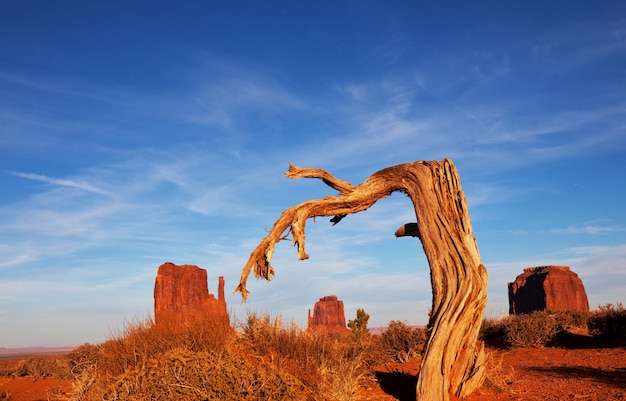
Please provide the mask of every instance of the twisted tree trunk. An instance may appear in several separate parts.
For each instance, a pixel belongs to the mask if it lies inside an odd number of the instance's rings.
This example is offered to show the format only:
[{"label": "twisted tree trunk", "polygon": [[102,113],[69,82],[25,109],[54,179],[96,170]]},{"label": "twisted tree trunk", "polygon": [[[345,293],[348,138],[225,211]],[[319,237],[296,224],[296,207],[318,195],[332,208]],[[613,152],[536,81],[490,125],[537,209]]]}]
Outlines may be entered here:
[{"label": "twisted tree trunk", "polygon": [[485,356],[483,343],[477,340],[486,302],[487,272],[482,263],[473,233],[466,201],[455,166],[449,159],[441,161],[421,161],[394,166],[376,172],[360,185],[356,186],[336,178],[324,170],[291,166],[286,174],[290,178],[319,178],[340,193],[336,196],[331,196],[305,202],[287,209],[281,215],[269,233],[252,253],[243,270],[239,285],[235,291],[240,291],[245,302],[248,294],[246,284],[249,273],[254,272],[255,277],[270,280],[275,272],[270,263],[275,244],[291,234],[300,260],[307,259],[304,236],[306,219],[319,216],[334,216],[331,220],[335,225],[346,215],[366,210],[378,200],[398,191],[408,194],[413,203],[417,222],[404,225],[396,231],[396,236],[412,236],[419,237],[430,266],[433,293],[432,308],[428,325],[428,338],[423,354],[416,392],[418,401],[448,400],[450,395],[465,397],[481,386],[485,376]]}]

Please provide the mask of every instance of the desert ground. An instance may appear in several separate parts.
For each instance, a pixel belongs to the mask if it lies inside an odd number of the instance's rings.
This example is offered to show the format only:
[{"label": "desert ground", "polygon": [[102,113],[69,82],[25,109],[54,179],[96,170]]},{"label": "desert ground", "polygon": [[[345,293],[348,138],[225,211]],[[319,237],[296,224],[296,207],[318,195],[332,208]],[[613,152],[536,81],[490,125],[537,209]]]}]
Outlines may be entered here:
[{"label": "desert ground", "polygon": [[[576,400],[603,401],[626,400],[626,343],[602,342],[588,338],[575,339],[558,347],[505,349],[487,346],[489,354],[488,378],[483,387],[466,399],[467,401]],[[391,363],[376,368],[374,376],[364,384],[355,400],[380,401],[406,401],[415,399],[415,384],[420,360],[415,359],[403,364]],[[14,378],[0,378],[0,400],[22,401],[59,400],[67,399],[72,394],[72,382],[55,379],[34,379],[27,377]],[[10,363],[18,363],[17,358]]]},{"label": "desert ground", "polygon": [[[609,401],[626,399],[626,345],[618,346],[609,346],[586,348],[561,347],[534,349],[521,348],[508,350],[500,349],[489,349],[490,355],[488,378],[483,387],[467,398],[466,401],[504,401],[539,400],[543,401],[562,400],[580,400]],[[364,390],[364,400],[378,401],[397,400],[406,401],[415,399],[414,389],[418,367],[415,362],[401,365],[389,366],[377,373],[378,380],[377,385]]]}]

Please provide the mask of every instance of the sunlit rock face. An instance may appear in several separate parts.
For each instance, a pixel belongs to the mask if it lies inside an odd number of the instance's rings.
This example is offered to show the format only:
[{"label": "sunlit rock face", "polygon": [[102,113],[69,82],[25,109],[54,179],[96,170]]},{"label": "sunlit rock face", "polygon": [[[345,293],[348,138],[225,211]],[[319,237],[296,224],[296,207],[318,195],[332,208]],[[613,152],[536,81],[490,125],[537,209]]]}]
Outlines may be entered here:
[{"label": "sunlit rock face", "polygon": [[567,266],[542,266],[538,267],[525,268],[523,273],[516,278],[514,282],[508,284],[510,314],[529,313],[533,311],[549,310],[554,311],[589,311],[589,306],[587,296],[582,280]]},{"label": "sunlit rock face", "polygon": [[339,300],[336,295],[330,295],[321,298],[314,306],[314,312],[311,317],[311,310],[308,311],[308,330],[317,331],[322,331],[347,333],[351,332],[346,326],[344,307],[343,301]]},{"label": "sunlit rock face", "polygon": [[168,322],[185,323],[204,319],[216,315],[228,319],[227,308],[224,295],[224,278],[219,276],[218,298],[209,293],[206,270],[193,265],[178,265],[168,262],[159,267],[155,282],[154,293],[154,303],[155,320],[157,324]]}]

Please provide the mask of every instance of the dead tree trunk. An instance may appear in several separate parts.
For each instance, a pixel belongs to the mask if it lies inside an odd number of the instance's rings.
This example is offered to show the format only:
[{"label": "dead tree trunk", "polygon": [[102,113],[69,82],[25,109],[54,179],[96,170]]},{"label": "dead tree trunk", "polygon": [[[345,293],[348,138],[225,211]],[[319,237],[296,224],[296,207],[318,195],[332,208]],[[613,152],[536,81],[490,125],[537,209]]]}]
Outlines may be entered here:
[{"label": "dead tree trunk", "polygon": [[431,270],[431,282],[433,291],[432,308],[428,325],[428,337],[423,356],[417,384],[417,400],[447,401],[450,395],[465,397],[481,386],[485,376],[485,355],[483,343],[477,339],[486,303],[487,273],[482,263],[473,233],[466,201],[455,166],[449,159],[441,161],[420,161],[386,168],[373,174],[358,187],[340,180],[321,169],[290,167],[286,175],[290,178],[319,178],[340,194],[304,202],[285,210],[267,235],[252,253],[243,270],[239,285],[235,291],[241,292],[244,302],[248,294],[246,284],[249,273],[254,272],[255,277],[270,280],[275,272],[270,263],[275,244],[291,234],[300,260],[306,259],[304,232],[307,218],[321,216],[335,216],[330,220],[335,224],[347,215],[366,210],[378,200],[398,191],[407,194],[413,202],[417,222],[404,225],[396,231],[396,236],[414,236],[420,239]]}]

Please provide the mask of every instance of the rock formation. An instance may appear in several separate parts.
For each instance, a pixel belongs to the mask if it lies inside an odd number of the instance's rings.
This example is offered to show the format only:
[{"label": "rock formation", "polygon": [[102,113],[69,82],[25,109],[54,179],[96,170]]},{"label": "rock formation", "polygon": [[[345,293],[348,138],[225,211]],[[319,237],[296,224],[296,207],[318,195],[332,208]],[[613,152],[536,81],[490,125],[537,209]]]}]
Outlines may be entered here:
[{"label": "rock formation", "polygon": [[315,330],[325,331],[329,331],[345,333],[349,333],[350,331],[346,326],[344,307],[343,301],[339,300],[336,295],[329,295],[321,298],[314,306],[314,312],[312,317],[311,314],[311,310],[308,311],[308,330],[317,331]]},{"label": "rock formation", "polygon": [[192,265],[178,265],[168,262],[159,267],[154,288],[154,303],[155,320],[157,324],[164,322],[180,322],[185,323],[204,319],[210,316],[218,316],[228,319],[226,304],[224,294],[224,278],[219,276],[218,298],[209,293],[206,270]]},{"label": "rock formation", "polygon": [[589,307],[586,293],[582,281],[576,273],[572,272],[568,266],[542,266],[538,267],[525,268],[523,273],[517,277],[513,283],[508,283],[509,303],[510,307],[509,314],[529,313],[533,311],[547,310],[556,311],[588,311]]}]

